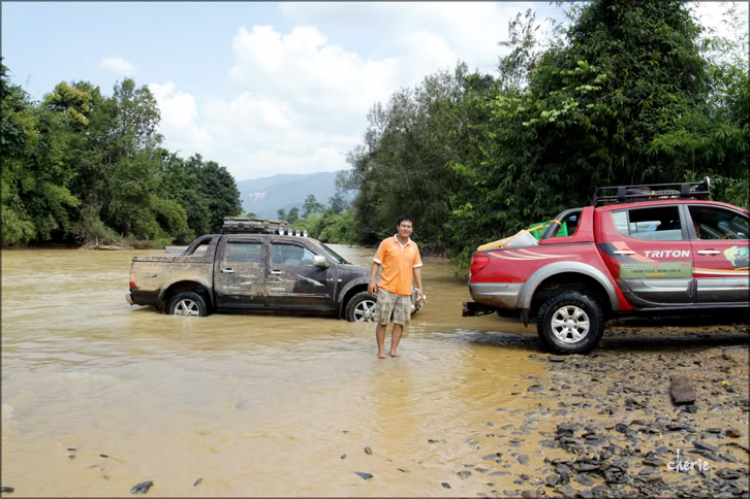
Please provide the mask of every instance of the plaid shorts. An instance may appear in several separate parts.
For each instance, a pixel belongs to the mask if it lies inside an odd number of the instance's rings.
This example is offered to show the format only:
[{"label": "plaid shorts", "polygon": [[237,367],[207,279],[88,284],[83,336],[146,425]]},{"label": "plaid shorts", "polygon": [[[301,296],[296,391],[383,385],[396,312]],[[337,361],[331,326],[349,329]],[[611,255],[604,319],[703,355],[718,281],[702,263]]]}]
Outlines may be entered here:
[{"label": "plaid shorts", "polygon": [[405,326],[409,326],[411,314],[411,295],[397,295],[380,288],[377,293],[378,324],[387,324],[391,322]]}]

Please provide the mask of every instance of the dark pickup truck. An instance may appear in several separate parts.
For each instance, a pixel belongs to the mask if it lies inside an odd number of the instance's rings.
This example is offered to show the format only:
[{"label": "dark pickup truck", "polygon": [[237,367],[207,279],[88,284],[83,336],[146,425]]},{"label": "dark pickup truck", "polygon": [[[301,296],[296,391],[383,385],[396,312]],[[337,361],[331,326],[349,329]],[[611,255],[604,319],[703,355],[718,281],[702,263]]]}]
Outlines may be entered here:
[{"label": "dark pickup truck", "polygon": [[[371,268],[350,263],[324,244],[312,238],[274,233],[209,235],[198,237],[180,256],[137,256],[133,258],[130,273],[130,290],[125,297],[130,305],[149,305],[169,314],[204,316],[213,311],[222,312],[264,310],[315,312],[333,314],[354,322],[375,321],[376,298],[366,293]],[[421,303],[416,302],[416,292],[412,296],[413,313]]]}]

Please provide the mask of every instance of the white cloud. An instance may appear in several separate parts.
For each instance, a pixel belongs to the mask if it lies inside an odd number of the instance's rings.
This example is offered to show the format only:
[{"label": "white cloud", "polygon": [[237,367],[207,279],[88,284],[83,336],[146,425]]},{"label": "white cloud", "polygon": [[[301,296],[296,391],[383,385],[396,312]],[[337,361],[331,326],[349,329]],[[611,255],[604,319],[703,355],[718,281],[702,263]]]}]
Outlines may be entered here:
[{"label": "white cloud", "polygon": [[[488,73],[494,71],[501,48],[496,44],[507,38],[508,22],[527,9],[540,11],[540,4],[532,2],[346,2],[315,3],[291,2],[281,4],[281,10],[297,23],[328,27],[342,33],[342,37],[359,38],[366,40],[382,51],[401,55],[398,50],[413,33],[432,33],[444,39],[446,47],[440,50],[444,56],[452,55],[467,63],[471,69],[477,68]],[[543,16],[538,15],[537,20],[541,23]],[[457,61],[453,60],[451,66]]]},{"label": "white cloud", "polygon": [[107,58],[109,57],[100,59],[100,65],[101,67],[125,76],[134,76],[137,72],[135,66],[121,58]]},{"label": "white cloud", "polygon": [[214,142],[211,133],[198,123],[198,108],[195,98],[190,94],[175,90],[175,85],[172,81],[168,81],[163,84],[153,83],[147,85],[157,101],[161,116],[160,131],[166,138],[171,149],[182,151],[184,156],[197,152],[204,154],[213,151]]},{"label": "white cloud", "polygon": [[315,27],[297,27],[287,34],[279,33],[269,26],[253,26],[250,32],[242,26],[233,39],[235,63],[229,70],[229,76],[238,88],[251,90],[261,96],[275,95],[296,108],[311,110],[316,109],[364,115],[373,100],[387,98],[397,82],[395,76],[398,68],[395,59],[380,61],[365,60],[356,54],[328,41],[326,36]]},{"label": "white cloud", "polygon": [[175,87],[173,82],[169,81],[162,85],[156,84],[150,84],[149,88],[152,92],[157,100],[161,113],[162,123],[179,127],[189,125],[194,121],[197,116],[197,106],[194,97],[187,93],[179,92],[172,95]]},{"label": "white cloud", "polygon": [[192,96],[177,91],[171,82],[151,86],[162,111],[164,132],[170,150],[178,143],[183,155],[198,151],[228,167],[237,180],[276,174],[334,170],[346,168],[345,156],[361,141],[367,125],[366,113],[375,103],[387,101],[395,91],[417,85],[428,75],[442,69],[452,70],[459,59],[484,72],[493,73],[501,50],[496,42],[506,39],[508,22],[518,13],[539,4],[453,3],[282,3],[279,8],[296,26],[286,32],[268,24],[237,28],[231,46],[233,61],[226,74],[233,87],[232,94],[222,98],[213,98],[198,105]]}]

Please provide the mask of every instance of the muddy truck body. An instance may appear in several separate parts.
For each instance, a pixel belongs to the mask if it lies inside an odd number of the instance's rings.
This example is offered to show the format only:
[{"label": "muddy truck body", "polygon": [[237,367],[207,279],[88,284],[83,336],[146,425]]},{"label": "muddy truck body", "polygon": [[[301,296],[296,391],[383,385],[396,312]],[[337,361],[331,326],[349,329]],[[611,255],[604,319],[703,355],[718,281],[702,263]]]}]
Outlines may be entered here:
[{"label": "muddy truck body", "polygon": [[[195,240],[180,255],[138,256],[133,258],[130,273],[130,289],[126,296],[128,303],[135,305],[148,305],[168,314],[204,316],[212,312],[246,312],[268,310],[330,314],[352,321],[371,321],[375,319],[376,297],[366,294],[371,268],[350,263],[323,244],[313,238],[275,234],[221,234],[203,236]],[[415,292],[413,296],[413,313],[417,305]]]}]

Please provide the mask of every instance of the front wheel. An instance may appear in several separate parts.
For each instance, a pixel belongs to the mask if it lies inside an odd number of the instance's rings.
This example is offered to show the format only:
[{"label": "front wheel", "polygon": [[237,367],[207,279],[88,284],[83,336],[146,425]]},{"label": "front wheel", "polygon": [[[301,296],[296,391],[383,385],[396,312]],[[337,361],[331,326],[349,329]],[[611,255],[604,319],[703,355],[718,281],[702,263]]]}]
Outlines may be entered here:
[{"label": "front wheel", "polygon": [[377,320],[377,308],[376,310],[377,300],[375,297],[364,292],[360,292],[350,299],[345,310],[345,317],[348,322],[372,322]]},{"label": "front wheel", "polygon": [[168,314],[184,316],[199,316],[203,317],[208,315],[208,307],[203,297],[195,292],[190,291],[176,294],[169,302],[168,309],[167,308]]},{"label": "front wheel", "polygon": [[605,318],[600,306],[594,298],[579,292],[571,291],[559,294],[550,298],[540,307],[537,317],[537,328],[540,339],[548,349],[558,353],[569,354],[586,353],[592,350],[600,341],[603,334]]}]

